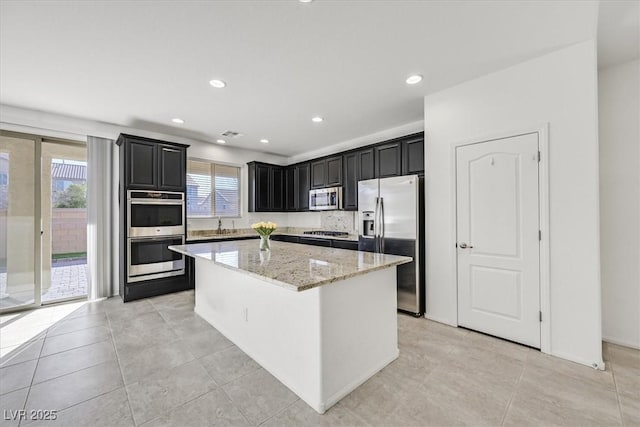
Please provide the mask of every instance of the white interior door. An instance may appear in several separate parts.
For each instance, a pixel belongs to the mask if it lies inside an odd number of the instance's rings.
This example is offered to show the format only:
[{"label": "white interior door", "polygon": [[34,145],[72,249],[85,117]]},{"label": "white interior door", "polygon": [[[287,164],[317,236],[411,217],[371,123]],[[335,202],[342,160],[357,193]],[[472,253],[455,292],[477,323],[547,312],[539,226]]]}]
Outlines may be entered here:
[{"label": "white interior door", "polygon": [[534,133],[458,147],[456,151],[457,171],[457,255],[458,277],[458,323],[462,326],[535,347],[540,348],[539,214],[538,177],[538,133]]}]

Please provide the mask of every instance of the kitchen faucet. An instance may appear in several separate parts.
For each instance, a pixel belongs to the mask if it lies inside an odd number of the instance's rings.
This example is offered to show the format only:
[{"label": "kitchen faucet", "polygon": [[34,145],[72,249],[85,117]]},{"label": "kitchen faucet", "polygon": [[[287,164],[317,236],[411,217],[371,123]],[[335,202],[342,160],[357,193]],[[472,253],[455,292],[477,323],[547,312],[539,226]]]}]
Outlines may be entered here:
[{"label": "kitchen faucet", "polygon": [[220,217],[218,217],[218,226],[217,231],[219,234],[222,233],[222,222]]}]

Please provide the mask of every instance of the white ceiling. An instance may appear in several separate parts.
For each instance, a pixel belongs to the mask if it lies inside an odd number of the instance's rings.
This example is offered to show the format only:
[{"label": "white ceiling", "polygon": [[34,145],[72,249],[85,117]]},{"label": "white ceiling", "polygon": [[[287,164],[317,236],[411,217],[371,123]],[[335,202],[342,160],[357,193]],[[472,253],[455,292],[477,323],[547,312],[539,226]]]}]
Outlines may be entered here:
[{"label": "white ceiling", "polygon": [[[245,134],[227,144],[290,156],[423,119],[423,96],[576,42],[595,37],[598,4],[591,1],[316,1],[308,4],[292,1],[169,2],[57,2],[0,2],[0,104],[52,112],[213,142],[226,129]],[[408,87],[403,80],[411,73],[424,73],[423,83]],[[226,89],[214,89],[207,84],[212,77],[227,81]],[[325,122],[317,125],[310,120],[313,115],[323,115]],[[186,120],[184,125],[171,124],[173,116]],[[271,140],[267,146],[258,142],[262,137]]]}]

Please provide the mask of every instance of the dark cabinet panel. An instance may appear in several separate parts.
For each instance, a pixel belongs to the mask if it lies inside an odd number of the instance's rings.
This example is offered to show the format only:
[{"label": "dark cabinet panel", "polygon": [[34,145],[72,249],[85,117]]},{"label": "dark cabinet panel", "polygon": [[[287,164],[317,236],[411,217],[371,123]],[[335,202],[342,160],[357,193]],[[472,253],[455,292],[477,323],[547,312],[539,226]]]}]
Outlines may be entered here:
[{"label": "dark cabinet panel", "polygon": [[159,145],[159,180],[158,189],[166,191],[185,191],[186,167],[185,150],[167,145]]},{"label": "dark cabinet panel", "polygon": [[271,210],[276,211],[284,211],[284,200],[283,181],[284,171],[282,167],[274,166],[270,167],[271,181]]},{"label": "dark cabinet panel", "polygon": [[156,189],[157,185],[157,155],[156,144],[152,142],[133,140],[128,140],[125,147],[127,162],[126,167],[127,175],[126,184],[127,188],[138,189]]},{"label": "dark cabinet panel", "polygon": [[255,162],[249,162],[248,167],[249,190],[248,199],[248,208],[249,212],[284,211],[286,195],[285,194],[285,169],[281,166]]},{"label": "dark cabinet panel", "polygon": [[297,172],[298,172],[296,167],[289,167],[285,169],[285,210],[290,211],[294,211],[298,209],[298,205],[299,201],[297,191]]},{"label": "dark cabinet panel", "polygon": [[420,174],[424,174],[424,139],[423,136],[403,141],[402,153],[403,157],[402,166],[402,175]]},{"label": "dark cabinet panel", "polygon": [[356,152],[343,155],[344,178],[343,195],[343,208],[346,210],[357,210],[358,174],[358,163],[359,153]]},{"label": "dark cabinet panel", "polygon": [[375,173],[374,152],[374,148],[369,148],[358,152],[358,181],[372,179],[376,177]]},{"label": "dark cabinet panel", "polygon": [[299,243],[299,239],[301,239],[297,236],[285,235],[272,235],[270,238],[271,240],[280,241],[291,243]]},{"label": "dark cabinet panel", "polygon": [[353,250],[358,250],[358,241],[343,240],[339,240],[335,239],[333,240],[332,241],[332,247],[337,248]]},{"label": "dark cabinet panel", "polygon": [[121,134],[116,143],[124,149],[124,180],[123,184],[125,189],[141,189],[182,192],[186,191],[186,146],[179,144],[173,144],[151,139]]},{"label": "dark cabinet panel", "polygon": [[331,240],[329,239],[318,238],[306,237],[299,237],[299,242],[303,244],[306,244],[318,246],[331,247]]},{"label": "dark cabinet panel", "polygon": [[342,185],[342,156],[337,156],[330,158],[326,159],[326,167],[327,175],[326,179],[325,186],[329,187],[332,186],[338,186]]},{"label": "dark cabinet panel", "polygon": [[255,211],[269,211],[271,206],[270,199],[270,167],[267,165],[256,164],[256,196]]},{"label": "dark cabinet panel", "polygon": [[375,153],[376,175],[377,178],[382,178],[402,175],[401,160],[401,153],[402,147],[401,142],[392,142],[394,143],[385,144],[375,147]]},{"label": "dark cabinet panel", "polygon": [[297,174],[297,186],[298,204],[297,209],[303,211],[309,210],[309,201],[310,179],[310,163],[304,163],[296,166]]},{"label": "dark cabinet panel", "polygon": [[311,188],[320,188],[325,187],[326,180],[327,174],[327,165],[325,160],[316,161],[311,163]]}]

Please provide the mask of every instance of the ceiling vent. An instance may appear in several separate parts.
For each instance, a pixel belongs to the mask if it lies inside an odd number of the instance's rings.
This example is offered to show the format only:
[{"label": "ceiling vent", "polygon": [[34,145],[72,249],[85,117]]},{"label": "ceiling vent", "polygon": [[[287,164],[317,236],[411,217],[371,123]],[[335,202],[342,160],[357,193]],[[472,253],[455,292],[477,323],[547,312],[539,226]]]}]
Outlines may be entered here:
[{"label": "ceiling vent", "polygon": [[235,138],[243,135],[241,133],[229,130],[226,131],[221,134],[221,135],[228,138]]}]

